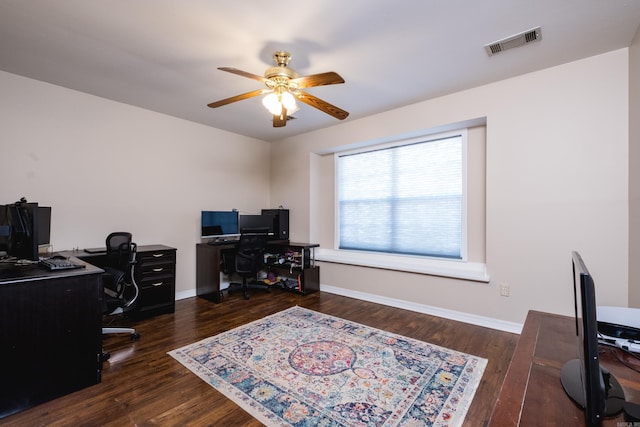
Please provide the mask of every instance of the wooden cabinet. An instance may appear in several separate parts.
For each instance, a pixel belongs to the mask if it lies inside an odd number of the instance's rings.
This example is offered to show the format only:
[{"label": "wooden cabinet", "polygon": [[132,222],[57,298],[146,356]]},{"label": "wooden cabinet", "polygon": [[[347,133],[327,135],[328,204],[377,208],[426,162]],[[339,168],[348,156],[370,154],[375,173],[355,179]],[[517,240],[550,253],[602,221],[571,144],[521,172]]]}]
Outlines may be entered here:
[{"label": "wooden cabinet", "polygon": [[319,290],[319,267],[315,265],[315,248],[320,246],[318,244],[286,242],[279,241],[269,244],[267,248],[265,257],[268,270],[279,279],[275,285],[284,289],[305,295]]},{"label": "wooden cabinet", "polygon": [[0,419],[38,404],[98,383],[101,378],[102,270],[89,264],[83,269],[49,272],[36,265],[17,265],[0,262]]},{"label": "wooden cabinet", "polygon": [[175,283],[176,249],[162,245],[144,245],[138,247],[137,262],[135,269],[136,281],[140,290],[139,298],[136,304],[136,310],[131,314],[135,317],[145,317],[167,313],[173,313],[175,309]]}]

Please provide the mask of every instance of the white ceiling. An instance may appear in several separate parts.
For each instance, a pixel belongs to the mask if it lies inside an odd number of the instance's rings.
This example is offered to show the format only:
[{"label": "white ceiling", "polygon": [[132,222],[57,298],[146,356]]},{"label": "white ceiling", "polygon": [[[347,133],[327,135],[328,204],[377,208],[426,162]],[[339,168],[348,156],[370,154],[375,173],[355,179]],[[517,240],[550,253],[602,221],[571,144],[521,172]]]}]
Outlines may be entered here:
[{"label": "white ceiling", "polygon": [[[292,53],[291,67],[302,76],[335,70],[347,83],[310,88],[306,91],[349,112],[348,121],[450,93],[629,46],[640,24],[640,0],[311,0],[295,2],[272,2],[253,0],[0,0],[0,70],[47,82],[263,140],[272,141],[341,123],[337,119],[304,104],[284,128],[272,128],[272,118],[256,97],[213,109],[207,107],[208,103],[263,87],[258,81],[217,70],[224,65],[260,75],[272,64],[272,52],[283,49]],[[543,40],[489,57],[483,45],[540,26]]]}]

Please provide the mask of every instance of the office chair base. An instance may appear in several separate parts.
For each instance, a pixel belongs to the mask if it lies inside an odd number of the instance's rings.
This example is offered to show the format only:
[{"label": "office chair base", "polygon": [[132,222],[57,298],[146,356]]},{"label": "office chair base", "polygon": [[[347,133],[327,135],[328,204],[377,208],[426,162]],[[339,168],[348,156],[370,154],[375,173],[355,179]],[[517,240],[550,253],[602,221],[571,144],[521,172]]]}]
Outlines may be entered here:
[{"label": "office chair base", "polygon": [[253,289],[264,290],[270,294],[271,290],[269,286],[265,284],[263,284],[256,282],[250,283],[230,283],[229,285],[228,292],[232,292],[235,290],[242,290],[244,299],[247,300],[251,297],[248,290]]}]

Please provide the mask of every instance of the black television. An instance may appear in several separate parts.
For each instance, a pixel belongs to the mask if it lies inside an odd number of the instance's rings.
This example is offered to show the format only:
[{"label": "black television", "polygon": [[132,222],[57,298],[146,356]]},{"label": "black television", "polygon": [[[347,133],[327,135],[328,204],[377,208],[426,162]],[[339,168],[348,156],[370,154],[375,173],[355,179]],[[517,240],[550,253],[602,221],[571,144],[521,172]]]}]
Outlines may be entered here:
[{"label": "black television", "polygon": [[622,411],[625,401],[624,392],[619,382],[600,364],[596,308],[595,286],[594,281],[579,253],[574,251],[572,255],[572,264],[575,318],[575,324],[579,358],[568,361],[561,369],[561,383],[568,396],[577,404],[584,409],[586,426],[597,426],[601,424],[604,418],[615,415]]},{"label": "black television", "polygon": [[237,211],[201,211],[201,238],[216,238],[234,236],[239,236],[239,228],[238,219],[239,215]]}]

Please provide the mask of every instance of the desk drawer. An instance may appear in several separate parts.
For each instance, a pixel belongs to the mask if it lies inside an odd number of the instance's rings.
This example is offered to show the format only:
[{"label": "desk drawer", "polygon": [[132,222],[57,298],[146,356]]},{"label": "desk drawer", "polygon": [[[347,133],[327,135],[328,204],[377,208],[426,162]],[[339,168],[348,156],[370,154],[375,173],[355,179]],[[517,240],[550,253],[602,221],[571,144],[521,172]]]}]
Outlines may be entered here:
[{"label": "desk drawer", "polygon": [[147,264],[139,265],[137,269],[137,276],[138,280],[144,280],[148,278],[157,277],[163,277],[168,275],[174,278],[175,274],[175,263],[154,263],[152,264]]},{"label": "desk drawer", "polygon": [[173,312],[175,305],[175,273],[176,253],[175,249],[167,249],[163,246],[154,246],[156,247],[139,248],[135,275],[137,283],[140,289],[139,301],[137,303],[137,308],[138,314],[146,316],[151,315]]},{"label": "desk drawer", "polygon": [[159,251],[138,252],[137,259],[139,266],[146,267],[151,265],[162,264],[175,264],[175,250],[157,250]]},{"label": "desk drawer", "polygon": [[141,310],[154,308],[160,305],[172,304],[174,301],[174,283],[172,277],[164,277],[159,280],[143,281],[141,285],[140,299],[139,304]]}]

